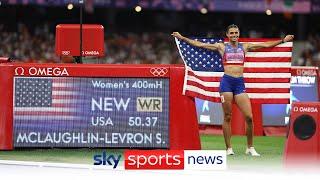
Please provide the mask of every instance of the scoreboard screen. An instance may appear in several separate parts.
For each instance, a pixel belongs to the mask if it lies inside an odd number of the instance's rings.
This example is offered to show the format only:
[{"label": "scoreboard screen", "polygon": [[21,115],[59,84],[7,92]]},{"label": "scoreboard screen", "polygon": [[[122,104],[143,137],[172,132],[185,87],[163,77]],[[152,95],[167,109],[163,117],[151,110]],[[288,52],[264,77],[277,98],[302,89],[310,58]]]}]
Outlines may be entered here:
[{"label": "scoreboard screen", "polygon": [[127,148],[169,148],[169,78],[98,78],[76,77],[14,77],[13,110],[13,119],[14,147],[104,147]]}]

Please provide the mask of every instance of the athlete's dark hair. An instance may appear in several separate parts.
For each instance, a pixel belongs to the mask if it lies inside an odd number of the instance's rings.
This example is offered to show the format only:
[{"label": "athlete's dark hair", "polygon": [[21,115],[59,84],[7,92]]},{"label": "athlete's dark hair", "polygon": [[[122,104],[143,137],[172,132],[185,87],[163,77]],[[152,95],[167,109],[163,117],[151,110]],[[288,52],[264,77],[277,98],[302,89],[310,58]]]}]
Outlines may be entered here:
[{"label": "athlete's dark hair", "polygon": [[232,24],[227,27],[227,31],[225,32],[229,32],[229,29],[232,28],[238,28],[239,30],[239,27],[237,25],[233,24]]}]

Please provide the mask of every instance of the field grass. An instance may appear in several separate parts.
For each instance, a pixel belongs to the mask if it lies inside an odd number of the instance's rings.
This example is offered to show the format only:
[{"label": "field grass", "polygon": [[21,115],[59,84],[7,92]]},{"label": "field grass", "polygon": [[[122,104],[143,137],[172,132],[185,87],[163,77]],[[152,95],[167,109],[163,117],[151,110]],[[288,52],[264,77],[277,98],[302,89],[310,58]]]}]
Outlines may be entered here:
[{"label": "field grass", "polygon": [[[259,157],[252,157],[245,154],[246,144],[246,137],[242,136],[232,136],[232,145],[235,155],[231,156],[228,156],[227,160],[230,168],[234,168],[241,167],[252,167],[250,166],[265,168],[266,166],[274,168],[282,168],[282,159],[285,141],[285,137],[267,137],[263,136],[254,138],[254,144],[256,151],[262,155]],[[224,140],[222,136],[202,135],[201,137],[202,149],[206,149],[208,150],[212,149],[217,150],[225,150]]]},{"label": "field grass", "polygon": [[[256,149],[261,155],[261,157],[252,157],[248,156],[244,153],[246,146],[246,138],[242,136],[233,136],[232,139],[232,143],[235,154],[234,156],[228,156],[228,161],[229,167],[234,169],[253,166],[265,168],[266,166],[280,168],[282,163],[283,147],[284,147],[285,137],[255,137],[255,141],[254,141]],[[105,149],[90,149],[84,148],[82,149],[20,149],[12,151],[0,151],[0,160],[14,160],[27,161],[50,162],[72,163],[89,164],[93,164],[93,155],[100,153]],[[225,150],[224,140],[222,136],[206,135],[201,136],[202,149],[207,150]],[[106,152],[114,154],[122,154],[123,150],[114,149],[110,149]]]}]

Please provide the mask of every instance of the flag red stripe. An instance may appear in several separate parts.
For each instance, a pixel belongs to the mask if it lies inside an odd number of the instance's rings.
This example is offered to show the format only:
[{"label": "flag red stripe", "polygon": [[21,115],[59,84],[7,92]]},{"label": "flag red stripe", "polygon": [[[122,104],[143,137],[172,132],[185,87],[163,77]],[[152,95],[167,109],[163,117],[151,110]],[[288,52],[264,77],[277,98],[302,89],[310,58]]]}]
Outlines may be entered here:
[{"label": "flag red stripe", "polygon": [[244,78],[245,83],[290,83],[290,78]]},{"label": "flag red stripe", "polygon": [[249,67],[251,68],[244,68],[244,72],[247,73],[289,73],[291,68],[255,68]]},{"label": "flag red stripe", "polygon": [[221,101],[220,96],[219,98],[215,97],[209,97],[195,92],[186,90],[185,95],[199,98],[204,100],[208,100],[208,101],[220,103]]},{"label": "flag red stripe", "polygon": [[196,82],[191,81],[187,81],[187,85],[189,85],[194,86],[209,92],[219,92],[219,87],[207,87],[203,85]]},{"label": "flag red stripe", "polygon": [[74,103],[54,103],[53,102],[52,107],[75,107],[78,105]]},{"label": "flag red stripe", "polygon": [[53,83],[68,83],[79,82],[82,80],[79,78],[53,78]]},{"label": "flag red stripe", "polygon": [[[246,88],[246,92],[249,93],[289,93],[290,91],[290,89],[288,88]],[[189,85],[197,87],[204,90],[208,92],[219,92],[219,87],[207,87],[201,84],[191,81],[187,81],[187,85]]]},{"label": "flag red stripe", "polygon": [[[265,77],[267,78],[244,78],[245,83],[288,83],[290,82],[290,78],[271,78]],[[219,77],[206,77],[195,75],[193,72],[189,71],[188,70],[188,75],[191,76],[193,76],[203,81],[208,82],[220,82],[221,80],[221,78]]]},{"label": "flag red stripe", "polygon": [[31,115],[46,116],[52,116],[50,115],[59,116],[73,116],[77,113],[73,112],[66,112],[52,111],[54,112],[48,111],[37,111],[39,112],[35,111],[15,111],[14,114],[17,115]]},{"label": "flag red stripe", "polygon": [[265,63],[270,62],[291,62],[291,57],[257,57],[259,58],[255,57],[246,57],[245,60],[245,62],[267,62]]},{"label": "flag red stripe", "polygon": [[251,50],[250,52],[290,52],[292,51],[292,47],[273,47],[269,48],[263,48],[255,50]]},{"label": "flag red stripe", "polygon": [[52,87],[52,90],[55,91],[74,91],[77,90],[73,87]]},{"label": "flag red stripe", "polygon": [[191,76],[193,76],[204,81],[209,82],[220,82],[221,78],[222,77],[209,77],[199,76],[195,74],[191,71],[188,71],[188,75]]},{"label": "flag red stripe", "polygon": [[288,88],[246,88],[246,92],[249,93],[289,93],[290,91],[290,89]]},{"label": "flag red stripe", "polygon": [[79,95],[52,95],[52,98],[55,99],[78,99],[82,97]]}]

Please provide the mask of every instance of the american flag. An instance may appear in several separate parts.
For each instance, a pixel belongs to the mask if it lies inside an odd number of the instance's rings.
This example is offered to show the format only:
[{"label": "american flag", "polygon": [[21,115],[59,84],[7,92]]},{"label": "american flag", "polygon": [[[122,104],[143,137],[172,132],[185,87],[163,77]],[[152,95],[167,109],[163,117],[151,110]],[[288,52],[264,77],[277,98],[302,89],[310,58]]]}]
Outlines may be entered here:
[{"label": "american flag", "polygon": [[[75,91],[76,88],[75,83],[69,82],[70,80],[60,77],[59,78],[55,77],[15,77],[14,101],[14,120],[39,120],[43,119],[46,120],[50,119],[61,120],[75,119],[80,117],[79,112],[76,112],[76,106],[81,100],[79,92]],[[73,81],[77,81],[74,78]]]},{"label": "american flag", "polygon": [[[272,48],[265,48],[252,52],[247,52],[244,67],[244,76],[246,91],[250,98],[251,102],[255,103],[272,104],[288,104],[290,100],[290,81],[291,75],[290,70],[291,68],[292,42],[287,42]],[[176,42],[180,55],[185,63],[185,77],[183,90],[183,94],[186,95],[214,102],[221,102],[219,91],[220,80],[224,73],[223,72],[222,58],[218,52],[195,47],[183,41],[181,41],[176,38]],[[206,43],[226,42],[226,40],[219,38],[198,38],[197,40]],[[273,40],[275,39],[240,39],[240,42],[257,43]]]}]

